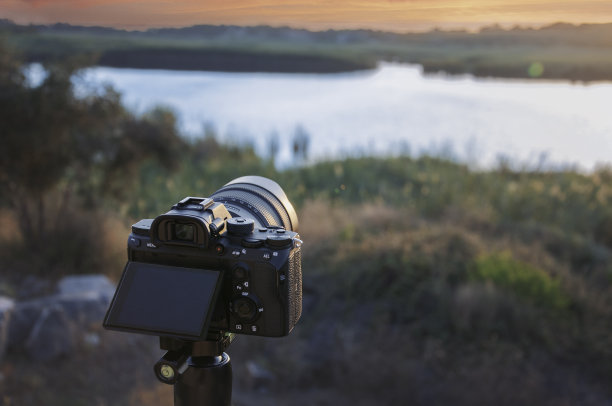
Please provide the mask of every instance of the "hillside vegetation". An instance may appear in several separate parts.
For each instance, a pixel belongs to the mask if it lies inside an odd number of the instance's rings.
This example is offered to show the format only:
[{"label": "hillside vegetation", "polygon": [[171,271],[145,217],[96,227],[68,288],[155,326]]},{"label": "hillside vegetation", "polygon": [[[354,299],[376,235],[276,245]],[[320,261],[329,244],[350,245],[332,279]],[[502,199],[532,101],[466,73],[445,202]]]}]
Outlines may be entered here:
[{"label": "hillside vegetation", "polygon": [[82,62],[94,65],[118,67],[256,72],[299,72],[324,73],[371,69],[380,61],[393,61],[422,64],[426,72],[439,72],[513,78],[567,79],[581,81],[612,80],[612,24],[585,24],[577,26],[560,23],[538,29],[516,27],[508,30],[495,26],[485,28],[477,33],[458,31],[434,31],[423,33],[393,33],[364,30],[351,30],[314,32],[292,28],[220,26],[196,26],[184,28],[150,29],[146,31],[128,31],[99,27],[80,27],[63,24],[19,26],[5,20],[0,22],[0,34],[30,61],[47,61],[79,57]]},{"label": "hillside vegetation", "polygon": [[[177,133],[173,114],[159,109],[137,117],[125,110],[111,88],[100,94],[73,95],[69,71],[56,65],[38,88],[27,85],[18,60],[5,51],[0,56],[0,134],[3,147],[0,169],[0,286],[4,295],[18,296],[22,286],[68,274],[103,272],[117,281],[125,261],[126,239],[132,222],[161,214],[185,195],[207,196],[235,177],[252,174],[270,177],[282,185],[299,213],[303,245],[304,316],[290,336],[279,339],[239,337],[229,350],[234,363],[235,404],[288,404],[559,405],[609,405],[612,374],[612,168],[601,168],[592,172],[522,170],[503,165],[485,172],[433,156],[366,157],[324,162],[280,171],[247,146],[220,143],[214,134],[187,140]],[[21,353],[7,353],[1,368],[0,392],[3,404],[36,405],[171,405],[172,389],[155,381],[151,367],[160,355],[153,341],[127,334],[105,332],[99,329],[100,342],[54,363],[35,365]],[[270,375],[263,383],[254,384],[247,365],[256,365]],[[50,128],[40,117],[54,121]]]}]

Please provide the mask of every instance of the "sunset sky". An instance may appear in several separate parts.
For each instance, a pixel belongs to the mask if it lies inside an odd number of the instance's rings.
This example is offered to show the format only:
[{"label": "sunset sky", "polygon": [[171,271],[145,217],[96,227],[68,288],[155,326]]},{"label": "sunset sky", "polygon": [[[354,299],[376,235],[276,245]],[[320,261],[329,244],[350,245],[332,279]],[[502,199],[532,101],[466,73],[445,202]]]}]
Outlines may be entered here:
[{"label": "sunset sky", "polygon": [[421,0],[154,0],[0,0],[0,18],[7,18],[19,23],[47,23],[64,22],[81,25],[98,25],[134,29],[171,26],[186,26],[198,24],[282,25],[319,30],[331,28],[365,28],[400,31],[421,31],[437,27],[445,29],[458,28],[476,29],[481,26],[496,23],[507,26],[516,25],[538,26],[560,21],[575,23],[594,22],[612,22],[612,0]]}]

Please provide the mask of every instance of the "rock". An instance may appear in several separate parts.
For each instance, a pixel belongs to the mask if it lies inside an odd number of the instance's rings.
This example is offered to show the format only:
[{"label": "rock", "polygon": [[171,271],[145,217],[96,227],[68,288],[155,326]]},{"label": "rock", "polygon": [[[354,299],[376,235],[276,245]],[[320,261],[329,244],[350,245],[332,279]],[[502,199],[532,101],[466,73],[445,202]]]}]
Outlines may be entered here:
[{"label": "rock", "polygon": [[248,361],[246,365],[247,373],[246,380],[247,378],[247,385],[250,389],[262,392],[266,392],[269,386],[274,379],[274,375],[269,371],[253,361]]},{"label": "rock", "polygon": [[68,317],[79,327],[83,329],[87,328],[92,324],[100,324],[105,316],[106,311],[115,292],[115,287],[105,275],[77,275],[62,278],[58,283],[56,300],[62,307]]},{"label": "rock", "polygon": [[113,284],[103,275],[66,276],[57,285],[56,294],[36,299],[20,302],[15,305],[9,326],[8,337],[8,344],[10,348],[18,351],[23,350],[35,361],[50,361],[70,353],[79,342],[89,346],[88,337],[99,328],[115,290]]},{"label": "rock", "polygon": [[59,295],[55,297],[55,302],[61,306],[68,318],[81,328],[87,328],[94,324],[100,324],[104,317],[107,309],[110,303],[110,298],[106,295],[101,295],[97,292],[84,292],[76,294],[71,294]]},{"label": "rock", "polygon": [[115,286],[105,275],[73,275],[71,276],[66,276],[59,281],[57,285],[57,293],[61,295],[78,294],[85,292],[96,292],[102,296],[110,296],[109,300],[115,292]]},{"label": "rock", "polygon": [[10,349],[18,349],[22,348],[30,333],[34,324],[39,317],[42,310],[43,309],[50,306],[52,301],[47,298],[19,302],[16,303],[9,325],[8,338],[8,345]]},{"label": "rock", "polygon": [[32,276],[28,276],[20,285],[19,289],[17,293],[17,300],[29,300],[33,298],[40,297],[47,295],[52,292],[53,288],[52,284],[50,281]]},{"label": "rock", "polygon": [[61,306],[57,304],[43,309],[33,326],[24,347],[27,353],[33,361],[51,361],[70,354],[75,349],[75,325],[69,319]]},{"label": "rock", "polygon": [[0,362],[2,359],[5,351],[8,345],[8,337],[9,325],[14,308],[15,305],[13,300],[5,297],[0,297]]}]

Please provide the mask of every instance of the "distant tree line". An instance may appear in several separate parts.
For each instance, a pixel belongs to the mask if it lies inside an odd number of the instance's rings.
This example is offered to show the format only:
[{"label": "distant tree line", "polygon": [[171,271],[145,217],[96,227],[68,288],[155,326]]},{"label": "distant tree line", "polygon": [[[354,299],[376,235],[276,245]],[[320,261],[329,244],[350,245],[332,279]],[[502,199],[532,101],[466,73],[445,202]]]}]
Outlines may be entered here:
[{"label": "distant tree line", "polygon": [[91,65],[121,67],[187,70],[217,70],[235,72],[299,72],[322,73],[375,69],[379,61],[421,64],[426,72],[443,72],[451,74],[470,74],[481,77],[534,78],[590,81],[611,80],[612,49],[612,24],[577,24],[558,23],[535,29],[530,27],[516,26],[509,29],[494,25],[483,28],[477,33],[462,30],[396,33],[367,30],[341,30],[311,31],[287,27],[210,25],[202,25],[180,28],[162,28],[143,31],[129,31],[103,27],[86,27],[64,24],[42,25],[19,25],[7,20],[0,20],[0,36],[21,49],[28,61],[62,60],[69,56],[79,55]]}]

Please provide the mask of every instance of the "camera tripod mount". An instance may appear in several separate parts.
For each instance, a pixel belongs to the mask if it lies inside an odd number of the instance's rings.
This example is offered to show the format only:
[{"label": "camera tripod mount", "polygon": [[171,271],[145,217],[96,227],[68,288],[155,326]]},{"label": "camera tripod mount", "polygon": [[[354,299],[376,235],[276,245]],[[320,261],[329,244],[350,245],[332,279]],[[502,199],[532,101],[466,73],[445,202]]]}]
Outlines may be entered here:
[{"label": "camera tripod mount", "polygon": [[154,365],[154,370],[157,377],[161,382],[174,386],[174,406],[230,406],[231,402],[232,382],[232,373],[230,357],[225,351],[234,338],[234,334],[214,334],[205,341],[192,342],[179,340],[174,338],[160,337],[160,347],[168,352]]}]

